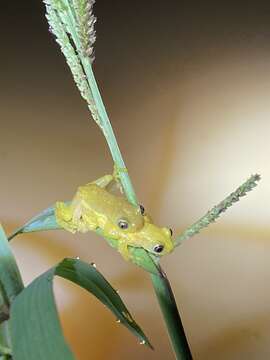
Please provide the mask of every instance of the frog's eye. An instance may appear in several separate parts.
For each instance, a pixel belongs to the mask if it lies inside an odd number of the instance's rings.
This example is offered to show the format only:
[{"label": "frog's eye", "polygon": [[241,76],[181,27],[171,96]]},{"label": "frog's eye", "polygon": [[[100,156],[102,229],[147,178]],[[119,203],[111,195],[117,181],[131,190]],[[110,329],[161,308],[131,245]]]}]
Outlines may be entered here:
[{"label": "frog's eye", "polygon": [[141,214],[143,215],[145,212],[145,208],[141,205],[139,205]]},{"label": "frog's eye", "polygon": [[154,250],[153,248],[154,252],[158,253],[161,253],[163,251],[164,247],[165,246],[158,244],[160,245],[155,245]]},{"label": "frog's eye", "polygon": [[121,219],[118,221],[118,225],[120,229],[127,229],[129,226],[128,222],[126,221],[128,220]]},{"label": "frog's eye", "polygon": [[170,227],[169,229],[171,236],[173,235],[173,231]]}]

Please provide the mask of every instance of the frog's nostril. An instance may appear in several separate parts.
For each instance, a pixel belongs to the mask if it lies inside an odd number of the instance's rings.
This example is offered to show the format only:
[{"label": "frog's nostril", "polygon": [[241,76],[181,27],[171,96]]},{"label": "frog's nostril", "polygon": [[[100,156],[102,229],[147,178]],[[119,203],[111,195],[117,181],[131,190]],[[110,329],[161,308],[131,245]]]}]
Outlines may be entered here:
[{"label": "frog's nostril", "polygon": [[173,231],[172,233],[172,229],[168,228],[164,228],[162,229],[164,234],[168,237],[172,237]]}]

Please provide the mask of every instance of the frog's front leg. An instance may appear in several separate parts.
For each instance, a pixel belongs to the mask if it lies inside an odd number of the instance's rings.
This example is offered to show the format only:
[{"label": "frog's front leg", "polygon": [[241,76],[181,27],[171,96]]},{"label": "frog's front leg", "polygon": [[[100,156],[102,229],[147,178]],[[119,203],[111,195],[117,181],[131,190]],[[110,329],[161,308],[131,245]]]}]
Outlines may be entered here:
[{"label": "frog's front leg", "polygon": [[130,260],[130,256],[128,248],[128,242],[123,240],[119,240],[118,246],[118,250],[125,260],[128,261]]},{"label": "frog's front leg", "polygon": [[95,231],[98,227],[98,222],[94,212],[91,212],[88,208],[86,211],[82,209],[81,210],[81,214],[78,223],[78,231],[84,233],[88,232],[89,231]]},{"label": "frog's front leg", "polygon": [[75,233],[77,229],[77,227],[73,221],[73,213],[70,205],[68,205],[63,202],[56,202],[55,207],[55,214],[56,220],[59,225],[66,230],[71,231],[69,232]]}]

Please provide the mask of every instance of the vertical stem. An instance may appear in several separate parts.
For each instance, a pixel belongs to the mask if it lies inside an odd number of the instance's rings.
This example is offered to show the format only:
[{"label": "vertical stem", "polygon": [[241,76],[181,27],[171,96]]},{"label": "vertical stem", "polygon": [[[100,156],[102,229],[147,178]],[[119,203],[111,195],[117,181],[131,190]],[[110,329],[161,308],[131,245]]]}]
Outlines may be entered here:
[{"label": "vertical stem", "polygon": [[192,356],[180,317],[175,300],[174,295],[169,282],[164,272],[162,271],[160,276],[152,274],[151,276],[156,295],[166,324],[172,347],[173,347],[175,354],[177,360],[191,360]]},{"label": "vertical stem", "polygon": [[95,103],[102,125],[102,129],[110,150],[113,160],[117,167],[122,186],[128,199],[132,204],[137,205],[137,201],[134,189],[131,182],[128,172],[123,159],[112,127],[107,113],[95,79],[90,62],[84,66],[85,70],[89,83]]},{"label": "vertical stem", "polygon": [[[165,274],[160,268],[161,276],[151,275],[153,285],[167,328],[167,329],[177,360],[191,360],[192,356],[189,347],[181,320],[170,284]],[[85,67],[86,72],[95,101],[95,105],[102,120],[102,124],[104,127],[104,134],[108,143],[113,159],[117,166],[121,167],[125,167],[123,159],[107,114],[97,85],[95,79],[91,66]],[[120,172],[119,176],[127,197],[129,201],[136,204],[137,202],[135,193],[127,171],[123,172]]]},{"label": "vertical stem", "polygon": [[114,162],[117,168],[118,174],[122,185],[126,195],[128,199],[132,204],[137,205],[137,201],[136,197],[135,192],[130,179],[123,159],[113,130],[105,107],[101,96],[98,87],[95,77],[92,70],[92,66],[91,62],[89,58],[82,55],[80,49],[81,48],[80,43],[76,29],[76,19],[73,11],[68,0],[64,0],[68,10],[67,13],[67,20],[69,24],[69,29],[76,47],[78,55],[80,59],[86,75],[88,83],[90,87],[100,122],[100,126],[106,139],[108,145]]},{"label": "vertical stem", "polygon": [[[65,0],[68,10],[68,14],[67,19],[69,23],[69,28],[74,42],[88,81],[94,101],[100,123],[101,128],[108,144],[112,157],[117,169],[119,177],[127,198],[132,204],[137,205],[136,195],[130,179],[121,153],[113,130],[94,76],[90,59],[83,56],[80,52],[80,42],[76,30],[76,20],[68,0]],[[186,360],[192,359],[192,358],[175,301],[173,293],[168,280],[160,268],[161,276],[152,275],[152,282],[160,305],[175,354],[177,359]]]}]

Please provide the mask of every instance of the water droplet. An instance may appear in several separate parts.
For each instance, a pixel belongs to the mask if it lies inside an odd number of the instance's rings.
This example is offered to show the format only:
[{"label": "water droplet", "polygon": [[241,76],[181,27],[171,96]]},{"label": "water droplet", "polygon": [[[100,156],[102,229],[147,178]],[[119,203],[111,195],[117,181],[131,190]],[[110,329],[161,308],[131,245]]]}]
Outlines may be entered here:
[{"label": "water droplet", "polygon": [[77,255],[76,260],[80,260],[80,257],[78,256]]},{"label": "water droplet", "polygon": [[116,320],[117,323],[121,323],[121,320],[119,319]]},{"label": "water droplet", "polygon": [[140,340],[140,345],[145,345],[146,343],[145,339],[144,341],[143,339],[141,342]]},{"label": "water droplet", "polygon": [[93,262],[91,262],[90,265],[94,267],[95,268],[96,268],[96,264]]},{"label": "water droplet", "polygon": [[119,294],[119,290],[117,289],[115,290],[117,294]]}]

